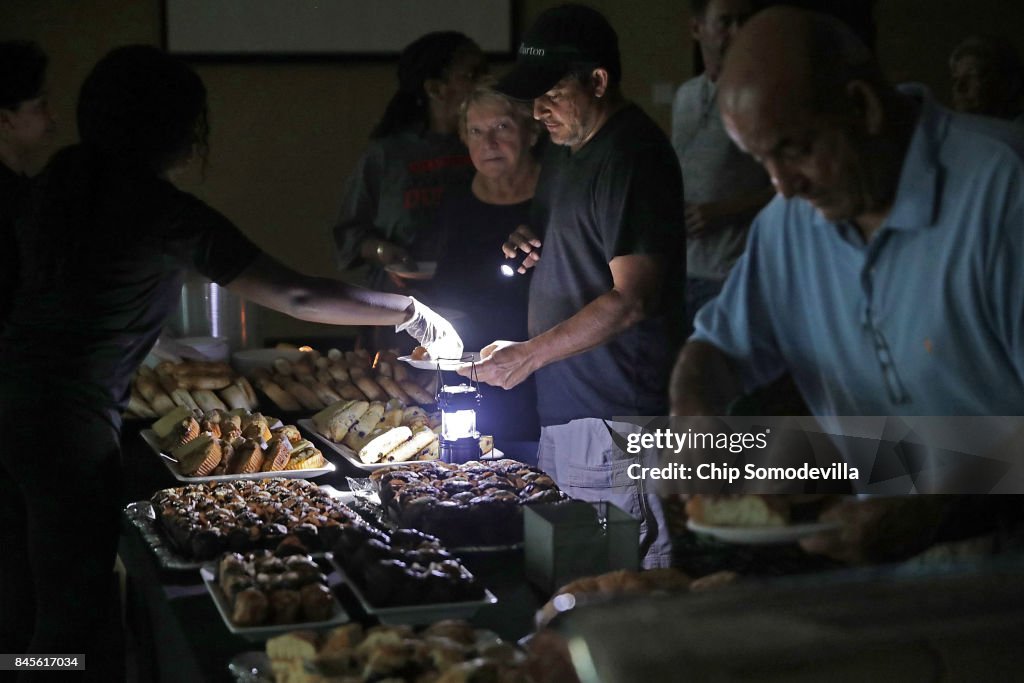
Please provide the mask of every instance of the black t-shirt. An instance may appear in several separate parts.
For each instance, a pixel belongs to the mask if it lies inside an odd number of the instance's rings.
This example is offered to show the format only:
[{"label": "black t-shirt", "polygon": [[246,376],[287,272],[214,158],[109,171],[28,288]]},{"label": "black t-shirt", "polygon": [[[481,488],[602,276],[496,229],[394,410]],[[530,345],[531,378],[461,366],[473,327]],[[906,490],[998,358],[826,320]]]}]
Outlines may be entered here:
[{"label": "black t-shirt", "polygon": [[[516,227],[529,221],[529,201],[511,205],[498,205],[482,202],[467,188],[446,193],[439,212],[438,221],[443,247],[429,303],[467,314],[451,321],[469,351],[477,351],[495,340],[523,341],[527,339],[527,315],[530,273],[525,276],[504,277],[499,268],[505,261],[500,247]],[[480,387],[482,401],[477,425],[483,433],[494,435],[498,443],[507,440],[537,440],[539,431],[535,382],[531,379],[509,391],[484,385]]]},{"label": "black t-shirt", "polygon": [[560,425],[578,418],[665,414],[667,407],[667,383],[674,347],[670,332],[675,328],[669,316],[682,316],[681,269],[685,269],[685,230],[681,174],[674,151],[664,133],[641,109],[631,103],[613,115],[589,142],[574,154],[564,146],[551,146],[545,156],[532,211],[531,225],[540,230],[543,248],[530,285],[529,331],[532,338],[569,318],[614,286],[608,262],[619,255],[654,254],[663,260],[662,313],[647,318],[601,346],[542,368],[536,375],[541,425]]},{"label": "black t-shirt", "polygon": [[14,241],[14,221],[28,186],[28,178],[9,169],[6,165],[0,162],[0,328],[11,305],[14,289],[16,285],[18,268],[16,247]]},{"label": "black t-shirt", "polygon": [[0,337],[0,384],[14,391],[53,392],[56,398],[94,405],[102,416],[126,403],[131,376],[157,339],[166,319],[178,304],[184,272],[190,267],[222,285],[231,281],[257,256],[259,250],[224,217],[196,198],[153,176],[112,167],[77,145],[60,151],[34,184],[28,203],[15,225],[21,266],[16,298]]}]

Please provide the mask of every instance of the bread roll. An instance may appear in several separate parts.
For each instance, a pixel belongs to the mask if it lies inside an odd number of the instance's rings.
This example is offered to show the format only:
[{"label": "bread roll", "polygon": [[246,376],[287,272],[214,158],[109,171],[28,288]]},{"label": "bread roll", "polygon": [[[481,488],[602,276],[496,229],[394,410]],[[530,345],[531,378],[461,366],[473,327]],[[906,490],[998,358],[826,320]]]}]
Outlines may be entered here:
[{"label": "bread roll", "polygon": [[202,411],[207,412],[215,410],[221,410],[226,411],[227,407],[211,390],[205,389],[197,389],[190,392],[193,398],[199,406]]},{"label": "bread roll", "polygon": [[187,390],[178,388],[171,392],[171,400],[177,405],[186,407],[193,411],[199,411],[200,409],[197,403]]},{"label": "bread roll", "polygon": [[295,397],[305,410],[322,410],[325,406],[323,402],[307,387],[296,380],[282,379],[281,384],[282,388]]},{"label": "bread roll", "polygon": [[368,376],[355,378],[355,383],[359,390],[363,392],[370,401],[381,401],[387,399],[387,394],[378,383]]},{"label": "bread roll", "polygon": [[421,405],[431,404],[435,402],[435,397],[414,382],[406,380],[397,382],[399,386],[408,396],[412,402]]},{"label": "bread roll", "polygon": [[353,384],[344,384],[340,386],[336,385],[337,392],[343,399],[350,400],[368,401],[366,395]]},{"label": "bread roll", "polygon": [[173,411],[176,404],[172,400],[162,389],[158,382],[151,376],[145,376],[139,375],[136,379],[136,386],[139,392],[146,401],[154,410],[158,415],[165,415]]},{"label": "bread roll", "polygon": [[391,398],[400,400],[406,405],[410,405],[413,401],[408,393],[404,391],[400,385],[396,381],[389,377],[381,375],[378,379],[378,383]]},{"label": "bread roll", "polygon": [[274,382],[269,380],[264,380],[257,383],[261,390],[282,410],[288,412],[299,412],[302,408],[297,399],[287,392]]}]

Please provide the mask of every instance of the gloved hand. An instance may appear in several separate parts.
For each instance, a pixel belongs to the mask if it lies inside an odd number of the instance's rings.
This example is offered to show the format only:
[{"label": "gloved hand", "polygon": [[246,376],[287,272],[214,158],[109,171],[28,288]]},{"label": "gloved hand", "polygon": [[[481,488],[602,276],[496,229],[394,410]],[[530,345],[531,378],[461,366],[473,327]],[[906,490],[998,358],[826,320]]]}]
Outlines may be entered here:
[{"label": "gloved hand", "polygon": [[462,341],[458,334],[449,322],[431,309],[411,296],[413,311],[409,320],[396,326],[396,332],[405,331],[427,349],[431,359],[449,359],[458,360],[462,357],[464,346]]}]

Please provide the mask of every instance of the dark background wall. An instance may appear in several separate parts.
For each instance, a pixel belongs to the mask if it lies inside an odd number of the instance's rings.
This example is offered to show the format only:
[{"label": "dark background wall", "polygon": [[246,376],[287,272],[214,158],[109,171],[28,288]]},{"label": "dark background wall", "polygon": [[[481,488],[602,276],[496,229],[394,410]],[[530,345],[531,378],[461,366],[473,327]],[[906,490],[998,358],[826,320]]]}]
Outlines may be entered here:
[{"label": "dark background wall", "polygon": [[[292,266],[313,274],[333,274],[328,233],[338,205],[342,183],[363,149],[367,135],[392,92],[394,62],[333,62],[315,63],[246,63],[201,64],[197,67],[210,92],[212,153],[205,177],[189,176],[182,183],[235,221],[254,240]],[[160,0],[0,0],[0,39],[27,38],[39,41],[51,56],[51,96],[60,121],[59,145],[75,140],[73,109],[78,86],[92,65],[111,47],[128,43],[160,43],[161,31]],[[887,72],[895,79],[920,81],[931,87],[941,100],[948,101],[947,55],[957,42],[971,32],[1007,32],[1024,54],[1024,2],[997,0],[878,0],[873,9],[877,52]],[[669,99],[673,88],[694,73],[686,0],[602,0],[589,3],[606,14],[620,34],[625,92],[667,128],[670,115]],[[269,314],[264,320],[264,333],[274,336],[323,333],[321,329]],[[543,9],[560,3],[549,0],[519,0],[519,26],[526,26]],[[808,0],[864,15],[864,0]],[[508,66],[499,62],[493,69],[501,72]]]}]

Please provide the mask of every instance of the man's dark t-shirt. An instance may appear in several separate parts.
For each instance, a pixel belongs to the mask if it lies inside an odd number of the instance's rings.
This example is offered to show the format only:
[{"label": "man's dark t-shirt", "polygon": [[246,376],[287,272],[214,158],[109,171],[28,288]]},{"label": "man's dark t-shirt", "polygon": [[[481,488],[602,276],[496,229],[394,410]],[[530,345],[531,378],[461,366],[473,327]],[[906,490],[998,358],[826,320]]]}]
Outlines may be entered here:
[{"label": "man's dark t-shirt", "polygon": [[681,174],[674,151],[664,133],[638,106],[628,105],[613,115],[587,144],[574,154],[566,147],[552,145],[545,155],[530,220],[543,242],[540,262],[535,267],[530,291],[529,330],[531,338],[568,319],[593,300],[614,288],[609,262],[617,256],[639,254],[659,256],[663,264],[661,310],[598,347],[550,365],[536,372],[541,425],[560,425],[577,418],[664,414],[667,408],[667,384],[674,348],[670,315],[682,316],[681,269],[685,267],[685,233]]},{"label": "man's dark t-shirt", "polygon": [[231,281],[254,260],[259,250],[225,218],[196,198],[155,177],[97,162],[82,146],[62,149],[35,183],[28,203],[16,226],[21,266],[17,297],[0,336],[0,386],[16,392],[45,392],[91,406],[102,416],[126,404],[131,376],[157,339],[167,318],[178,304],[183,275],[190,267],[222,285]]}]

